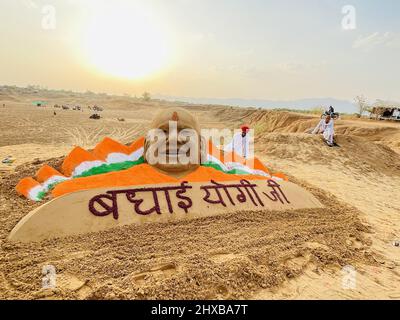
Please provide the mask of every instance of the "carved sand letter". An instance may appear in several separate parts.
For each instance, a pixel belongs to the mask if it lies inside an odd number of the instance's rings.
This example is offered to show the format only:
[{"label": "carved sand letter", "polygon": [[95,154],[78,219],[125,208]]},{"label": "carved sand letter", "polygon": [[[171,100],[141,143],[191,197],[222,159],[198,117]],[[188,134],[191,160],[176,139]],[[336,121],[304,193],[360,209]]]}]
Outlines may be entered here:
[{"label": "carved sand letter", "polygon": [[[158,192],[163,192],[167,203],[169,214],[174,212],[169,191],[176,191],[175,196],[182,201],[178,201],[178,207],[182,209],[187,213],[189,208],[191,208],[193,204],[192,200],[188,197],[183,195],[187,190],[192,188],[186,181],[177,186],[153,187],[137,188],[111,191],[107,191],[106,194],[101,194],[94,197],[89,201],[89,211],[96,216],[106,216],[113,213],[114,219],[118,219],[119,215],[118,208],[118,203],[117,194],[125,194],[126,198],[129,202],[134,204],[135,213],[142,215],[148,215],[155,212],[158,214],[162,214],[158,196]],[[151,192],[154,205],[148,209],[142,209],[141,206],[144,200],[136,195],[141,192]],[[111,205],[107,204],[104,199],[113,201]],[[96,208],[96,204],[105,210],[101,211]]]},{"label": "carved sand letter", "polygon": [[[227,206],[222,197],[219,188],[223,188],[229,199],[233,205],[235,205],[232,200],[227,190],[225,185],[221,184],[218,183],[211,179],[211,183],[214,185],[208,186],[201,186],[200,189],[205,190],[206,194],[203,199],[205,201],[211,204],[221,204],[225,207]],[[210,197],[211,196],[210,189],[215,191],[218,197],[218,200],[211,200]]]},{"label": "carved sand letter", "polygon": [[[187,202],[181,201],[178,202],[178,206],[182,209],[187,213],[189,208],[192,206],[192,200],[188,197],[183,195],[187,189],[191,189],[192,187],[188,185],[188,182],[182,182],[180,186],[170,186],[162,187],[146,188],[127,190],[120,191],[126,193],[127,199],[131,202],[135,204],[135,213],[142,215],[147,215],[157,211],[157,214],[161,214],[161,211],[157,192],[162,191],[164,192],[165,197],[168,207],[169,214],[174,212],[169,193],[171,191],[176,191],[176,197]],[[143,211],[140,207],[144,200],[142,199],[135,199],[136,193],[139,192],[152,192],[154,202],[154,206],[152,208]]]},{"label": "carved sand letter", "polygon": [[[211,204],[221,204],[225,207],[227,206],[220,192],[220,189],[223,189],[231,204],[235,207],[236,203],[233,200],[228,190],[234,188],[240,192],[235,198],[241,203],[247,202],[247,198],[243,190],[244,188],[252,203],[256,206],[260,205],[264,207],[264,205],[257,192],[255,189],[257,186],[256,184],[252,184],[248,181],[244,179],[240,181],[240,184],[224,184],[216,182],[213,180],[211,180],[212,185],[206,186],[201,186],[200,189],[205,190],[206,194],[203,198],[203,200]],[[214,200],[210,199],[211,195],[210,190],[214,190],[219,200]],[[257,198],[258,202],[254,200]],[[252,198],[254,194],[255,198]]]},{"label": "carved sand letter", "polygon": [[[161,214],[161,212],[158,197],[156,188],[144,188],[140,190],[139,189],[125,190],[126,197],[129,202],[134,203],[134,208],[136,213],[140,215],[148,215],[154,212],[157,212],[157,214]],[[152,192],[153,199],[154,203],[154,205],[152,208],[145,210],[140,209],[140,205],[144,202],[144,199],[135,199],[137,191],[138,192]],[[168,201],[170,199],[167,199],[167,203]],[[169,205],[171,203],[168,203],[168,207]]]},{"label": "carved sand letter", "polygon": [[[89,200],[89,210],[93,215],[101,217],[106,216],[112,213],[113,214],[113,218],[117,220],[119,216],[118,211],[117,197],[116,199],[117,192],[106,192],[109,194],[101,194],[96,196]],[[104,211],[100,211],[96,208],[96,204],[100,206],[104,209]],[[106,199],[111,201],[111,205],[107,204],[103,199]]]},{"label": "carved sand letter", "polygon": [[[281,187],[276,181],[272,180],[268,180],[268,187],[271,187],[272,189],[273,190],[269,193],[273,196],[272,197],[270,196],[265,192],[262,193],[267,196],[270,200],[275,201],[275,202],[279,200],[283,205],[285,202],[282,200],[284,199],[286,202],[287,203],[290,204],[290,202],[287,198],[283,191],[282,191]],[[284,198],[282,199],[281,196]]]},{"label": "carved sand letter", "polygon": [[[188,197],[182,195],[187,192],[185,191],[188,189],[192,189],[192,186],[189,186],[187,181],[185,181],[181,183],[181,187],[177,190],[176,195],[177,198],[183,200],[178,202],[178,206],[186,212],[184,213],[188,213],[188,209],[192,207],[193,203],[191,199]],[[184,201],[188,202],[186,203],[186,205]]]},{"label": "carved sand letter", "polygon": [[[260,198],[256,190],[254,189],[258,186],[256,184],[252,184],[247,180],[244,179],[240,180],[240,186],[235,187],[240,191],[240,193],[237,197],[240,203],[241,202],[245,202],[247,201],[245,196],[241,188],[242,186],[246,191],[253,204],[257,207],[259,202],[259,204],[264,207],[264,204]],[[258,201],[258,203],[256,202],[253,197],[250,191],[251,190],[253,194],[256,198]]]}]

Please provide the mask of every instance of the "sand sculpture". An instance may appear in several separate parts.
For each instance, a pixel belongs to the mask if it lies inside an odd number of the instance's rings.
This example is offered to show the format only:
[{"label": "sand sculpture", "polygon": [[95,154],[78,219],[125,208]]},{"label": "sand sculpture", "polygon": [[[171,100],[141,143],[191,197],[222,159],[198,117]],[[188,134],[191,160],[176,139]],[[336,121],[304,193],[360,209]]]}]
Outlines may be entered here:
[{"label": "sand sculpture", "polygon": [[[183,164],[174,162],[153,162],[151,150],[172,155],[147,137],[140,138],[128,146],[119,143],[109,138],[105,138],[90,152],[79,147],[74,148],[61,165],[61,172],[47,165],[43,166],[37,173],[35,178],[29,177],[22,179],[16,187],[17,192],[33,201],[50,200],[28,214],[15,226],[9,236],[9,240],[26,242],[98,231],[129,224],[138,224],[154,222],[167,222],[182,219],[197,218],[237,211],[274,210],[283,210],[322,207],[319,201],[307,191],[289,181],[284,174],[270,172],[257,158],[244,159],[236,154],[222,151],[201,136],[199,123],[196,118],[184,109],[176,108],[162,111],[153,121],[151,129],[168,131],[168,125],[172,122],[176,124],[177,134],[186,129],[195,130],[200,162]],[[180,147],[182,143],[178,140],[174,142]]]}]

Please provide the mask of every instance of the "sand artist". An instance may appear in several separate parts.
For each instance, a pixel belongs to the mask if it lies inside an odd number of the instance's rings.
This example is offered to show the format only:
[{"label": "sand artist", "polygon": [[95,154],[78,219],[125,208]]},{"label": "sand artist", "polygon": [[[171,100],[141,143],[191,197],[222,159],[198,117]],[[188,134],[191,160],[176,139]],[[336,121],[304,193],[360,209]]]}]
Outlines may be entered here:
[{"label": "sand artist", "polygon": [[201,135],[199,121],[185,109],[174,108],[161,111],[155,118],[147,135],[126,146],[106,137],[91,153],[77,146],[65,159],[61,167],[61,172],[45,164],[37,173],[35,179],[31,177],[22,179],[16,188],[19,193],[34,201],[40,201],[50,197],[54,199],[31,212],[19,222],[10,235],[10,240],[31,241],[66,235],[102,230],[126,224],[152,222],[166,222],[178,219],[196,218],[238,210],[258,210],[262,209],[275,210],[320,207],[320,203],[308,192],[288,181],[284,174],[271,172],[256,158],[244,158],[233,152],[224,152],[208,141]]},{"label": "sand artist", "polygon": [[246,159],[250,156],[250,144],[251,140],[250,133],[250,127],[246,125],[242,125],[240,129],[241,129],[241,132],[237,133],[233,136],[232,141],[224,147],[224,151],[231,152],[233,152],[241,156]]}]

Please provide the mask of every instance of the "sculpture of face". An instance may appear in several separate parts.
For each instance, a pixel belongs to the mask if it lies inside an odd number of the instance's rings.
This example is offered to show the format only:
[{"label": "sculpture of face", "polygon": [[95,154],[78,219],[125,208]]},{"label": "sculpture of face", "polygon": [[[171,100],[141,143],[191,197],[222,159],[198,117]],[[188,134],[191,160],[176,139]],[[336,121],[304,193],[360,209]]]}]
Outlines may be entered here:
[{"label": "sculpture of face", "polygon": [[201,160],[201,151],[206,149],[200,134],[200,127],[196,118],[190,113],[184,109],[180,108],[171,108],[162,111],[154,118],[145,141],[144,152],[145,161],[156,168],[168,174],[175,176],[195,170],[199,167]]}]

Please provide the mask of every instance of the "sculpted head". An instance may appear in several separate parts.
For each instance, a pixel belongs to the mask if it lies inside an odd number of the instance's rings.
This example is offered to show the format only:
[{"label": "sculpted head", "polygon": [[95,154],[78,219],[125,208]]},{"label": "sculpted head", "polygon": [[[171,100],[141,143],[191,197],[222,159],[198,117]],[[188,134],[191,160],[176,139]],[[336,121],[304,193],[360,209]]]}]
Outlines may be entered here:
[{"label": "sculpted head", "polygon": [[153,120],[146,138],[144,148],[144,157],[146,162],[159,170],[171,175],[177,176],[181,173],[186,173],[194,170],[199,167],[201,160],[201,151],[205,149],[205,145],[200,133],[200,126],[196,117],[184,109],[180,108],[169,108],[158,113]]}]

